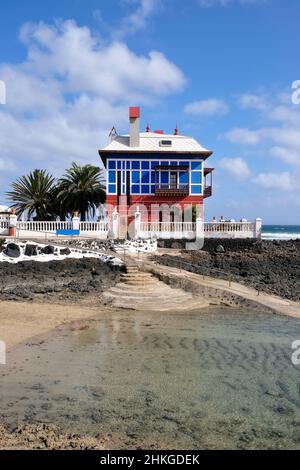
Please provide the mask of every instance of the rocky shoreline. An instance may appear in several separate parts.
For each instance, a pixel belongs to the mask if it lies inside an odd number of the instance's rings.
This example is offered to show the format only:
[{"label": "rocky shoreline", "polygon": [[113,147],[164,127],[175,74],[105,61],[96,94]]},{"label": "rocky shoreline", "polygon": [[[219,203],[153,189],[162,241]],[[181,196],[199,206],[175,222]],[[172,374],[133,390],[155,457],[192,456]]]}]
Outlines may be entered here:
[{"label": "rocky shoreline", "polygon": [[232,280],[270,294],[274,294],[295,301],[300,301],[300,240],[280,241],[248,240],[237,240],[211,239],[206,240],[202,251],[188,251],[180,249],[185,245],[179,241],[162,243],[165,248],[177,248],[176,252],[170,251],[154,258],[157,263],[180,268],[191,272],[224,279]]},{"label": "rocky shoreline", "polygon": [[22,300],[26,301],[43,299],[45,301],[55,300],[56,301],[71,302],[94,295],[99,296],[105,290],[119,282],[120,274],[124,268],[121,266],[112,266],[95,258],[86,258],[82,259],[67,259],[56,261],[51,261],[44,263],[40,263],[33,261],[26,261],[15,264],[5,263],[0,263],[0,300]]}]

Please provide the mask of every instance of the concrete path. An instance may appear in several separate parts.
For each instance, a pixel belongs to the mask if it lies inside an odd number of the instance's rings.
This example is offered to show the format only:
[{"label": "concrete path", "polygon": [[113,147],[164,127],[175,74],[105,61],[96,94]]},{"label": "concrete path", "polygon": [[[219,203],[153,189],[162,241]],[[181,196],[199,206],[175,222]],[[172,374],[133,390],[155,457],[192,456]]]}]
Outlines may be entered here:
[{"label": "concrete path", "polygon": [[243,298],[245,306],[257,305],[273,312],[287,315],[293,317],[300,318],[300,302],[295,302],[272,295],[260,292],[259,296],[256,290],[237,283],[227,281],[197,274],[171,267],[157,264],[151,261],[149,256],[143,254],[143,258],[135,256],[135,262],[139,265],[140,269],[150,272],[169,283],[173,285],[181,286],[190,291],[197,294],[213,300],[214,292],[217,301],[231,305],[239,305],[238,300],[241,299],[240,305],[243,305]]},{"label": "concrete path", "polygon": [[104,293],[103,296],[107,303],[115,307],[127,309],[133,309],[141,311],[180,311],[196,309],[208,306],[209,302],[200,297],[193,294],[177,288],[172,288],[149,273],[141,271],[133,261],[129,255],[127,255],[127,264],[126,266],[127,272],[121,275],[122,281]]}]

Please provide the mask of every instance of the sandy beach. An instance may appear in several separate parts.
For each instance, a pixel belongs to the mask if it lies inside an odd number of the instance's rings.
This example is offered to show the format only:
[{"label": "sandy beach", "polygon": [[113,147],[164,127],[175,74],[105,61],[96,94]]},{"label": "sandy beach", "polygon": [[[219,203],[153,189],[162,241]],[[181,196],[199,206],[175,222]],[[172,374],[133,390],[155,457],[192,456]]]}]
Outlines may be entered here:
[{"label": "sandy beach", "polygon": [[83,306],[42,303],[18,302],[0,301],[0,339],[5,342],[8,349],[37,336],[45,334],[61,325],[65,325],[72,322],[76,328],[76,321],[82,321],[100,314],[105,307],[100,308]]}]

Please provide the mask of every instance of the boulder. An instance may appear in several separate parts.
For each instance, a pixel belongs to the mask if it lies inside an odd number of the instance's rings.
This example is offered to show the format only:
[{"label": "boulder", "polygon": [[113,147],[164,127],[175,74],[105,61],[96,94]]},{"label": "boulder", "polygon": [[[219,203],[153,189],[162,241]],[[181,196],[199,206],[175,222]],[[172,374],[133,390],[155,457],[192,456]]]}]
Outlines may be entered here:
[{"label": "boulder", "polygon": [[69,255],[71,252],[69,248],[64,248],[60,249],[60,255]]},{"label": "boulder", "polygon": [[54,254],[55,248],[55,247],[51,245],[48,245],[42,248],[41,249],[41,253],[48,255],[50,254]]},{"label": "boulder", "polygon": [[3,252],[5,255],[11,258],[17,258],[19,257],[21,253],[20,248],[17,244],[13,243],[8,243],[4,251]]},{"label": "boulder", "polygon": [[225,253],[225,249],[223,245],[219,244],[215,249],[215,252],[218,253]]},{"label": "boulder", "polygon": [[37,251],[37,246],[35,245],[30,244],[26,244],[25,249],[25,253],[24,251],[25,256],[36,256],[38,254]]}]

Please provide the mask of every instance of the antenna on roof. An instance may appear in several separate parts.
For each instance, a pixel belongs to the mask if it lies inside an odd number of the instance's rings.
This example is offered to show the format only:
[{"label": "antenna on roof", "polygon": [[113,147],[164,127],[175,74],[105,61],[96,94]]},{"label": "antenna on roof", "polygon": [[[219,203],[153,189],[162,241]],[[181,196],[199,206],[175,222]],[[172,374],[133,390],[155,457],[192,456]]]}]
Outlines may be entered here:
[{"label": "antenna on roof", "polygon": [[114,140],[117,135],[118,135],[115,127],[113,126],[109,134],[109,136],[111,139],[111,141]]},{"label": "antenna on roof", "polygon": [[178,125],[176,123],[176,127],[174,131],[174,135],[178,135],[179,133]]}]

